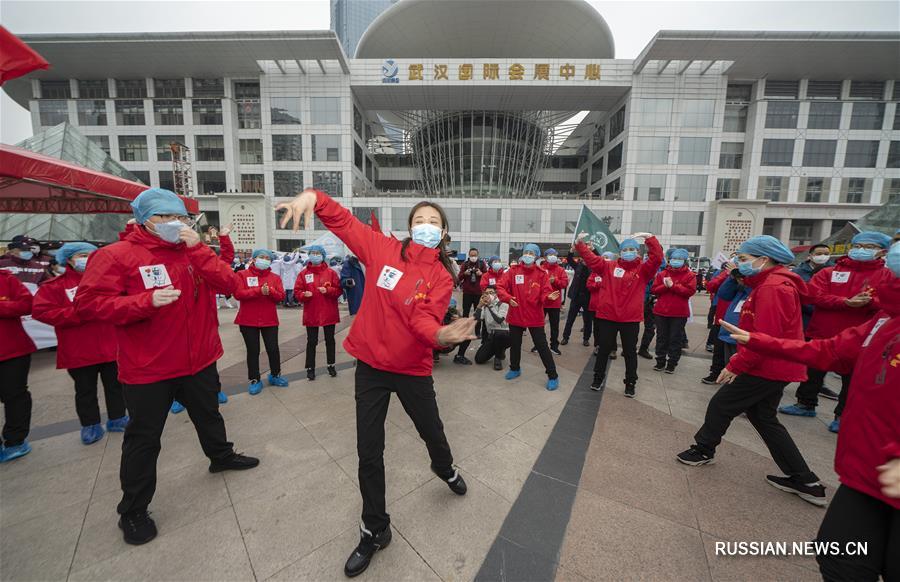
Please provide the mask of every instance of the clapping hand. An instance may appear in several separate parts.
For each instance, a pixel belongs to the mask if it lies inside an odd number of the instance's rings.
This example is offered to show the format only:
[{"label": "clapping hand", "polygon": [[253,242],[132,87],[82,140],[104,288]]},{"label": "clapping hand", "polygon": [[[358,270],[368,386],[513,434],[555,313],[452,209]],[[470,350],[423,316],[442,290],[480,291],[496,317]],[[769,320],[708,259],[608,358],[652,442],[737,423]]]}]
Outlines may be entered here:
[{"label": "clapping hand", "polygon": [[261,291],[262,295],[267,296],[270,294],[270,291],[268,283],[266,283],[261,287]]},{"label": "clapping hand", "polygon": [[663,280],[664,285],[668,288],[671,288],[673,285],[673,280],[669,277],[664,277]]},{"label": "clapping hand", "polygon": [[180,296],[182,290],[175,289],[171,285],[164,288],[154,290],[152,294],[152,303],[153,307],[158,308],[174,303]]},{"label": "clapping hand", "polygon": [[850,307],[856,308],[863,307],[867,305],[871,302],[872,298],[869,294],[863,292],[845,300],[845,304]]},{"label": "clapping hand", "polygon": [[457,344],[467,340],[473,340],[477,338],[474,333],[475,323],[475,319],[470,317],[456,319],[451,323],[440,328],[439,329],[436,336],[437,343],[445,347]]},{"label": "clapping hand", "polygon": [[554,301],[560,298],[560,292],[559,290],[555,290],[548,295],[548,299]]},{"label": "clapping hand", "polygon": [[309,291],[304,291],[303,294],[303,296],[307,298],[312,297],[313,293]]},{"label": "clapping hand", "polygon": [[323,286],[319,287],[316,289],[322,294],[323,294],[327,293],[327,289]]}]

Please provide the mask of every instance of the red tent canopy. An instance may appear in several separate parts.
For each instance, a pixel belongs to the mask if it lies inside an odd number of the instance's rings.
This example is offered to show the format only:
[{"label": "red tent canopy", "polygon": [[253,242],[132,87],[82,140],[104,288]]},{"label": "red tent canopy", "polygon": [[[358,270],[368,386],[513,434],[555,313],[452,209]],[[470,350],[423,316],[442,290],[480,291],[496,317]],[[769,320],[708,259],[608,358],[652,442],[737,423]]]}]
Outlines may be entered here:
[{"label": "red tent canopy", "polygon": [[[32,213],[83,214],[108,213],[132,213],[130,202],[148,187],[141,183],[128,180],[13,146],[0,144],[0,212]],[[199,205],[196,199],[182,197],[189,212],[193,214],[199,213]]]},{"label": "red tent canopy", "polygon": [[7,81],[24,75],[36,69],[45,69],[49,68],[48,62],[4,27],[0,25],[0,85]]}]

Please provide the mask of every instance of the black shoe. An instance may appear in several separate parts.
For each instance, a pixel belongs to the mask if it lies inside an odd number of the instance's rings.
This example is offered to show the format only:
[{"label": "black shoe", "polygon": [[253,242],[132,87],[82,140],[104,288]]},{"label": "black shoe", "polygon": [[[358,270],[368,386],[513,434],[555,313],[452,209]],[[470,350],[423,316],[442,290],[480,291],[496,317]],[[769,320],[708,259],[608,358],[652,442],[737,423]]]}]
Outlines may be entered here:
[{"label": "black shoe", "polygon": [[674,374],[675,372],[675,366],[669,365],[665,368],[664,372],[667,374]]},{"label": "black shoe", "polygon": [[711,374],[706,377],[702,378],[701,381],[704,384],[710,385],[714,385],[718,383],[717,382],[718,375],[715,375]]},{"label": "black shoe", "polygon": [[802,499],[816,506],[824,507],[827,503],[827,499],[825,493],[825,488],[821,483],[809,484],[809,485],[798,482],[792,477],[784,477],[771,475],[767,475],[766,480],[769,484],[776,488],[786,492],[796,494]]},{"label": "black shoe", "polygon": [[635,396],[635,385],[633,384],[626,384],[625,388],[624,395],[629,398],[634,398]]},{"label": "black shoe", "polygon": [[705,347],[706,351],[711,353],[712,352],[714,351],[714,345],[710,343],[707,343]]},{"label": "black shoe", "polygon": [[336,369],[334,365],[328,365],[327,368],[328,374],[332,377],[336,377],[337,373]]},{"label": "black shoe", "polygon": [[310,381],[314,381],[316,377],[314,368],[307,368],[307,379]]},{"label": "black shoe", "polygon": [[583,340],[582,345],[585,347],[589,347],[590,345],[590,341],[588,340]]},{"label": "black shoe", "polygon": [[433,363],[439,363],[440,359],[439,354],[438,352],[434,352],[433,355]]},{"label": "black shoe", "polygon": [[456,355],[453,360],[454,363],[462,365],[472,365],[472,361],[467,358],[463,355]]},{"label": "black shoe", "polygon": [[650,354],[648,350],[646,349],[642,349],[638,351],[637,355],[642,358],[650,360],[654,359],[654,356]]},{"label": "black shoe", "polygon": [[374,534],[361,529],[359,543],[345,563],[344,573],[348,577],[354,577],[364,572],[368,567],[372,557],[376,552],[385,548],[390,544],[392,538],[390,525],[383,530]]},{"label": "black shoe", "polygon": [[503,362],[504,361],[499,358],[494,358],[493,367],[493,369],[499,371],[503,369]]},{"label": "black shoe", "polygon": [[598,355],[599,349],[599,347],[595,347],[593,350],[593,355]]},{"label": "black shoe", "polygon": [[612,360],[616,360],[618,356],[617,355],[615,352],[611,352],[609,356],[609,359]]},{"label": "black shoe", "polygon": [[536,353],[538,350],[536,346],[535,346],[530,349],[531,353]]},{"label": "black shoe", "polygon": [[711,464],[715,462],[714,457],[705,453],[695,444],[690,447],[689,449],[678,454],[675,458],[681,463],[692,466],[698,466],[707,464]]},{"label": "black shoe", "polygon": [[233,455],[224,460],[212,461],[209,467],[209,473],[216,473],[231,470],[246,470],[254,468],[259,465],[259,459],[235,453]]},{"label": "black shoe", "polygon": [[666,362],[657,360],[656,364],[653,368],[654,371],[661,371],[665,369],[666,367]]},{"label": "black shoe", "polygon": [[834,400],[839,400],[839,394],[827,387],[824,386],[820,388],[818,395],[822,397],[827,399]]},{"label": "black shoe", "polygon": [[559,345],[567,345],[569,341],[568,338],[562,338],[559,343],[561,344]]},{"label": "black shoe", "polygon": [[141,511],[132,511],[121,516],[118,523],[118,527],[122,530],[124,540],[127,544],[134,545],[142,545],[154,539],[157,535],[157,529],[155,523],[145,509]]},{"label": "black shoe", "polygon": [[557,348],[550,348],[550,351],[556,355],[560,356],[562,355],[560,350]]},{"label": "black shoe", "polygon": [[450,489],[456,494],[462,496],[467,494],[467,486],[462,476],[456,467],[454,467],[452,475],[448,478],[436,473],[438,477],[445,481]]}]

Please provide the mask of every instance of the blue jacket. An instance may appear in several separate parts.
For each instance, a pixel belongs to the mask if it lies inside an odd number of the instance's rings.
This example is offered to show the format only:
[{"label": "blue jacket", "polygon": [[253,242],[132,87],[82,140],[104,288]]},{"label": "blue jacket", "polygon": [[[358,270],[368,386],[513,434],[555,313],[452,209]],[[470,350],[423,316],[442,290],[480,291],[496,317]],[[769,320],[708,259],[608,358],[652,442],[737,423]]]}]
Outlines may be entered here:
[{"label": "blue jacket", "polygon": [[341,284],[347,295],[349,311],[350,315],[355,315],[359,309],[362,301],[365,282],[365,276],[357,258],[348,256],[343,263],[340,274]]},{"label": "blue jacket", "polygon": [[[743,301],[751,293],[751,288],[738,283],[733,277],[728,277],[719,288],[716,297],[724,301],[731,301],[731,304],[725,313],[723,320],[734,325],[738,324],[741,308]],[[737,343],[731,337],[729,332],[723,327],[720,331],[718,336],[720,340],[729,344],[735,345]]]}]

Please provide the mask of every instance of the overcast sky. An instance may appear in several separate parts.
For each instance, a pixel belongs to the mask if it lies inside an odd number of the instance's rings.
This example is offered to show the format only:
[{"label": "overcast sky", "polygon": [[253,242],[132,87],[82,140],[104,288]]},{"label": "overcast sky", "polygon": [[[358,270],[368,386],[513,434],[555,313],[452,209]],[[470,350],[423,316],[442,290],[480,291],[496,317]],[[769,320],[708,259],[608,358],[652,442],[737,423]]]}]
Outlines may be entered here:
[{"label": "overcast sky", "polygon": [[[180,0],[158,1],[130,0],[100,1],[0,0],[0,22],[15,34],[40,33],[139,32],[221,30],[328,30],[330,23],[329,1],[325,0],[270,1],[266,0]],[[756,1],[733,0],[687,1],[591,1],[609,25],[614,36],[617,58],[634,58],[660,29],[697,30],[809,30],[832,31],[900,31],[900,4],[897,0],[879,1],[852,0],[838,1],[805,0],[788,2],[774,0]],[[0,142],[15,143],[32,134],[28,113],[3,94],[0,98]]]}]

